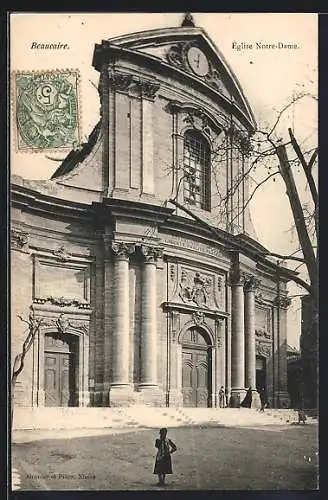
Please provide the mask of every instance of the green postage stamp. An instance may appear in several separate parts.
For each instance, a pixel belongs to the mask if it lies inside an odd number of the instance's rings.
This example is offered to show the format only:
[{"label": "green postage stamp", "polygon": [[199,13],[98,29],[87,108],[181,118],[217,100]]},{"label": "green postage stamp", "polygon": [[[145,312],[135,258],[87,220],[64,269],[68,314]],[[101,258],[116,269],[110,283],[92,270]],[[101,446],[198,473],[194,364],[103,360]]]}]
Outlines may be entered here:
[{"label": "green postage stamp", "polygon": [[16,139],[17,149],[21,151],[41,151],[50,150],[55,151],[69,149],[80,142],[79,75],[78,70],[53,70],[55,71],[21,72],[15,72],[13,76],[15,116]]}]

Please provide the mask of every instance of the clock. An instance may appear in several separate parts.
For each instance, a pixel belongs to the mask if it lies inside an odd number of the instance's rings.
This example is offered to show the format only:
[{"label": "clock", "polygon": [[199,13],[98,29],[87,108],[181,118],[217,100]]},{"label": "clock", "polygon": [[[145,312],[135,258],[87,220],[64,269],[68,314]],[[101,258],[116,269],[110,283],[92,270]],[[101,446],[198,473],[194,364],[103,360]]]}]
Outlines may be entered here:
[{"label": "clock", "polygon": [[205,55],[199,48],[195,47],[190,47],[187,53],[187,59],[190,66],[193,72],[199,76],[204,76],[208,73],[209,69],[209,64],[206,56]]}]

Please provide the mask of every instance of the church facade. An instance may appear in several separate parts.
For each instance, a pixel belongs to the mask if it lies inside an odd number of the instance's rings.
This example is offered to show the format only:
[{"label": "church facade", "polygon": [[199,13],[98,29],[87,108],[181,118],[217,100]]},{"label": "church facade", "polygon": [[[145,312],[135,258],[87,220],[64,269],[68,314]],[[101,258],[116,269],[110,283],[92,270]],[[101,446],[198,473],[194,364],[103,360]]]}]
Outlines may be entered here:
[{"label": "church facade", "polygon": [[85,145],[70,152],[49,181],[32,181],[12,176],[11,242],[12,360],[20,350],[26,334],[25,326],[16,314],[27,317],[31,308],[42,322],[17,383],[16,402],[22,406],[120,406],[138,404],[162,406],[219,407],[219,390],[223,385],[231,406],[238,406],[250,386],[254,391],[264,387],[272,407],[286,407],[289,403],[287,388],[287,284],[290,271],[276,266],[256,239],[247,205],[249,140],[256,126],[252,111],[234,74],[204,30],[192,25],[131,34],[104,41],[94,47],[93,65],[99,74],[100,119]]}]

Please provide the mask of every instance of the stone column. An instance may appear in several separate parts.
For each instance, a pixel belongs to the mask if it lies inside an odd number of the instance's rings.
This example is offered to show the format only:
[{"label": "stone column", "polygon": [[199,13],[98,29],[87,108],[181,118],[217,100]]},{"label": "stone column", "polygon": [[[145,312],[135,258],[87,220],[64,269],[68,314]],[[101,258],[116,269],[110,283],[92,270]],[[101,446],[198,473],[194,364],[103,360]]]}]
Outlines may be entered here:
[{"label": "stone column", "polygon": [[254,276],[251,276],[246,280],[244,289],[245,293],[245,312],[244,310],[245,318],[245,384],[246,388],[252,387],[253,391],[252,396],[252,407],[256,408],[260,407],[260,400],[259,395],[256,389],[256,348],[255,325],[255,291],[260,283]]},{"label": "stone column", "polygon": [[244,302],[243,279],[238,272],[238,276],[234,276],[231,285],[231,299],[232,327],[231,350],[231,407],[238,407],[245,395],[245,369],[244,324]]},{"label": "stone column", "polygon": [[134,251],[134,245],[116,242],[112,242],[112,249],[114,256],[114,274],[113,285],[115,293],[113,295],[113,320],[112,343],[112,355],[111,359],[112,367],[112,376],[110,394],[110,406],[120,406],[129,404],[132,394],[132,389],[129,380],[129,364],[130,360],[129,351],[129,263],[129,257]]},{"label": "stone column", "polygon": [[278,329],[276,333],[277,337],[277,354],[276,358],[277,366],[276,375],[278,384],[277,385],[277,403],[279,408],[288,408],[290,403],[287,387],[287,309],[291,303],[291,299],[285,295],[279,294],[274,300],[277,310],[277,317]]},{"label": "stone column", "polygon": [[155,404],[158,397],[157,368],[157,320],[156,315],[157,303],[156,262],[159,255],[159,249],[147,246],[141,246],[141,252],[144,258],[142,277],[141,321],[141,338],[140,363],[141,363],[139,391],[144,393],[141,398],[141,401],[151,404]]}]

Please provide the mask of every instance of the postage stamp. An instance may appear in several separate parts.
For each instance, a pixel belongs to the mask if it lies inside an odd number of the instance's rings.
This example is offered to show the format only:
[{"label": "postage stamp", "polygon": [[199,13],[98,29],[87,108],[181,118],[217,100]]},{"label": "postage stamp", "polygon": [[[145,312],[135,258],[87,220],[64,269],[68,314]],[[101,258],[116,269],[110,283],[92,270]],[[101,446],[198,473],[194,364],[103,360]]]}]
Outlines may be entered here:
[{"label": "postage stamp", "polygon": [[15,72],[13,76],[15,128],[16,136],[16,146],[19,151],[26,151],[41,152],[50,150],[55,151],[69,149],[80,142],[80,113],[79,90],[79,70],[55,70],[53,71],[37,71]]}]

